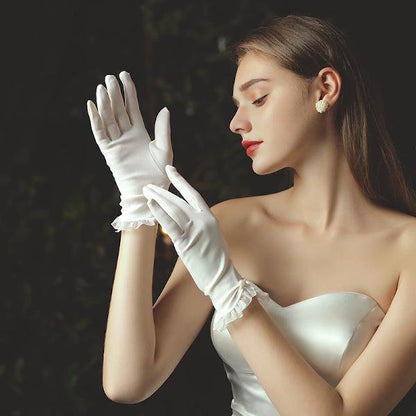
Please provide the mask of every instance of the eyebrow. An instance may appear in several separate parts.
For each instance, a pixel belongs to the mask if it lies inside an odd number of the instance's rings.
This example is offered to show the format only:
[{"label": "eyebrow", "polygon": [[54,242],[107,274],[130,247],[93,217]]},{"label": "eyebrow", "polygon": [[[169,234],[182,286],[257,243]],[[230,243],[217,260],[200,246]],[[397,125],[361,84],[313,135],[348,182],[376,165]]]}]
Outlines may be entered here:
[{"label": "eyebrow", "polygon": [[[254,78],[256,79],[252,79],[244,83],[239,87],[239,91],[241,91],[241,92],[246,90],[254,84],[258,82],[265,81],[270,81],[270,79],[266,78]],[[232,99],[236,105],[238,102],[234,96],[232,96]]]}]

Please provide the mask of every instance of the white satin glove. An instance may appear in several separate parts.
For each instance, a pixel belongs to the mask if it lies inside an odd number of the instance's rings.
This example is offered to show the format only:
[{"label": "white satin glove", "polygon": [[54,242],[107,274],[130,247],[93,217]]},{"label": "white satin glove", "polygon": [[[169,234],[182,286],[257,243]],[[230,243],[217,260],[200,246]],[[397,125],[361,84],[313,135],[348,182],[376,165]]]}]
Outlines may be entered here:
[{"label": "white satin glove", "polygon": [[165,169],[171,182],[181,193],[185,200],[166,190],[152,184],[146,185],[143,189],[144,194],[148,200],[148,205],[154,216],[171,238],[177,253],[190,273],[199,289],[207,296],[209,296],[217,313],[213,325],[214,330],[223,331],[230,322],[242,316],[242,312],[251,301],[253,296],[258,295],[258,300],[262,305],[270,297],[253,283],[241,277],[233,265],[228,253],[228,248],[220,229],[218,221],[202,197],[179,173],[173,166],[167,165]]},{"label": "white satin glove", "polygon": [[120,198],[121,214],[111,224],[117,232],[128,229],[137,229],[141,224],[156,225],[156,220],[147,206],[147,200],[143,194],[142,187],[150,183],[157,185],[164,189],[169,189],[170,183],[164,169],[165,165],[173,163],[173,153],[171,144],[170,113],[165,106],[157,115],[155,125],[155,140],[151,139],[145,127],[139,107],[135,85],[128,72],[122,71],[119,75],[124,87],[125,104],[121,93],[117,79],[114,75],[107,75],[105,79],[107,90],[102,84],[98,85],[96,93],[98,110],[92,101],[88,100],[87,108],[94,137],[113,175],[120,192]]}]

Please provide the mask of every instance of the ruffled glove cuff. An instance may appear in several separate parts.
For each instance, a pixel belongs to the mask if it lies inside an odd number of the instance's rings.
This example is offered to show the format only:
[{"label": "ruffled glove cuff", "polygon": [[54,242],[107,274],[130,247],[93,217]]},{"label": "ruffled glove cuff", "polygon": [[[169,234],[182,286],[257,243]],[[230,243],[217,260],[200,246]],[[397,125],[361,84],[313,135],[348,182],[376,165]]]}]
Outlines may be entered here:
[{"label": "ruffled glove cuff", "polygon": [[225,331],[229,323],[243,316],[243,312],[251,302],[253,297],[257,296],[259,303],[264,307],[270,300],[269,294],[265,292],[252,282],[244,278],[239,280],[237,284],[232,289],[232,290],[225,295],[222,300],[222,304],[226,304],[230,305],[230,309],[216,309],[216,313],[213,322],[213,329],[217,331]]},{"label": "ruffled glove cuff", "polygon": [[114,229],[118,232],[122,230],[131,230],[139,228],[142,224],[152,226],[157,225],[157,221],[147,206],[147,198],[143,195],[135,195],[137,196],[123,197],[121,195],[121,200],[120,204],[121,208],[121,215],[115,218],[111,224]]}]

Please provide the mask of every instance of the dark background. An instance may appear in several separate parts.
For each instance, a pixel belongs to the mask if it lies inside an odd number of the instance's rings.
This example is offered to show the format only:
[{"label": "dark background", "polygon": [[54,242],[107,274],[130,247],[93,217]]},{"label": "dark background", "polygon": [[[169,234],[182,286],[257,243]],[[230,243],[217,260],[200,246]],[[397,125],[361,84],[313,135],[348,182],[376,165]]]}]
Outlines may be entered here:
[{"label": "dark background", "polygon": [[[382,8],[375,2],[309,2],[308,6],[296,1],[178,1],[156,0],[86,1],[25,1],[9,4],[3,16],[9,25],[3,36],[3,120],[1,186],[1,214],[3,282],[1,294],[2,325],[0,375],[0,414],[15,416],[28,415],[155,415],[230,416],[231,391],[222,364],[209,339],[209,320],[174,372],[160,389],[146,401],[135,405],[123,405],[111,402],[104,394],[101,383],[103,341],[120,235],[115,233],[109,223],[120,213],[118,189],[92,135],[86,110],[86,99],[95,100],[95,88],[107,75],[129,70],[136,84],[142,113],[151,138],[157,112],[166,105],[171,113],[174,164],[210,205],[229,198],[275,192],[288,184],[280,174],[256,177],[240,145],[240,137],[230,132],[228,125],[234,113],[231,97],[235,68],[225,48],[270,16],[301,13],[328,19],[346,31],[359,59],[380,88],[388,124],[403,164],[411,181],[415,179],[414,110],[414,26],[410,9],[395,1]],[[177,255],[159,234],[155,264],[153,295],[155,301],[169,276]],[[408,416],[416,413],[415,392],[413,388],[391,415]]]}]

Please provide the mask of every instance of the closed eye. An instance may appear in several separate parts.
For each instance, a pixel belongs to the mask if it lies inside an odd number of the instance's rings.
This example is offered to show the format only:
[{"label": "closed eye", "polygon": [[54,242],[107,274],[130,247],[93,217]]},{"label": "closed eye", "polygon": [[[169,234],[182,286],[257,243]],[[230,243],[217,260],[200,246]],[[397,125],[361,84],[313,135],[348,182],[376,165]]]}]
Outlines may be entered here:
[{"label": "closed eye", "polygon": [[260,104],[262,103],[264,99],[268,94],[264,96],[259,98],[260,99],[255,100],[252,104]]}]

